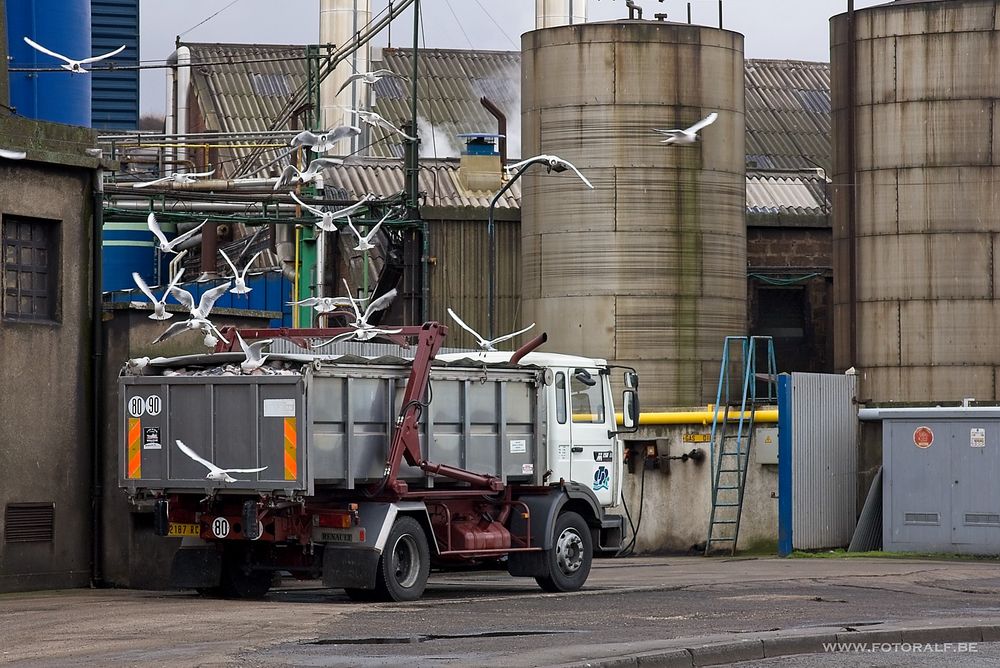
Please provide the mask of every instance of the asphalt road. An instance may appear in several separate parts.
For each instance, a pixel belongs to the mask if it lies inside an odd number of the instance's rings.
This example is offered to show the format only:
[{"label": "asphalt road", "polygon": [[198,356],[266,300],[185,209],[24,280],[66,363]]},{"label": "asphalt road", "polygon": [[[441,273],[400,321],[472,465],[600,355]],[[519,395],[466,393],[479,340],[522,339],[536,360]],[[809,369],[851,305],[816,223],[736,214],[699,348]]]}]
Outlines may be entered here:
[{"label": "asphalt road", "polygon": [[[342,666],[421,665],[532,666],[601,664],[605,660],[686,647],[721,647],[735,642],[758,646],[764,637],[839,633],[846,637],[878,629],[927,628],[925,642],[952,640],[957,627],[995,627],[1000,641],[1000,563],[869,559],[734,559],[678,557],[598,560],[585,590],[571,594],[543,594],[531,580],[511,578],[504,573],[484,572],[433,575],[423,600],[410,604],[353,603],[339,590],[324,590],[316,582],[284,583],[259,602],[204,599],[192,593],[119,590],[78,590],[0,595],[0,663],[45,666],[131,664],[161,665]],[[867,654],[857,663],[840,663],[852,657],[836,652],[836,665],[914,665],[911,655],[893,652],[875,658],[899,663],[877,663]],[[742,658],[717,652],[707,664]],[[771,666],[800,665],[773,659],[750,665]],[[995,646],[982,643],[985,658],[998,657]],[[940,627],[949,627],[951,635],[934,636]],[[820,655],[816,660],[829,665],[833,656]]]}]

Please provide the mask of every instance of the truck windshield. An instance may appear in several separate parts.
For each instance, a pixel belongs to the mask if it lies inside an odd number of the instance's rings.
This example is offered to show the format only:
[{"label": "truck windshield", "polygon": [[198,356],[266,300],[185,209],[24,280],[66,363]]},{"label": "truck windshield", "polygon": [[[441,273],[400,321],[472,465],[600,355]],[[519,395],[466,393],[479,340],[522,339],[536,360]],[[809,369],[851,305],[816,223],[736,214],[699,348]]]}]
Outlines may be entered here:
[{"label": "truck windshield", "polygon": [[590,383],[585,382],[586,378],[579,373],[575,373],[571,378],[572,418],[573,423],[586,423],[601,424],[605,422],[605,407],[603,393],[603,384],[599,381],[600,377],[596,369],[589,371],[591,375]]}]

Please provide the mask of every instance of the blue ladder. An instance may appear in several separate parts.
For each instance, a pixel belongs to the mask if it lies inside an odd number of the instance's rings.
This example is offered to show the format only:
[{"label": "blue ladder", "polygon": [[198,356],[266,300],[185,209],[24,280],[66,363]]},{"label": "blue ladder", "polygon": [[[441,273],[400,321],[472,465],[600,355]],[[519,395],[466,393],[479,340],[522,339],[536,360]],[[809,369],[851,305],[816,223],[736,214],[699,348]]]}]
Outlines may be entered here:
[{"label": "blue ladder", "polygon": [[[730,553],[735,556],[757,407],[765,405],[774,405],[777,400],[777,376],[773,340],[770,336],[727,336],[725,340],[710,439],[710,461],[712,472],[712,506],[704,554],[709,556],[714,544],[730,543]],[[758,381],[763,381],[765,391],[758,393]],[[741,394],[737,396],[736,378],[740,380]],[[759,373],[758,366],[766,367],[765,373]]]}]

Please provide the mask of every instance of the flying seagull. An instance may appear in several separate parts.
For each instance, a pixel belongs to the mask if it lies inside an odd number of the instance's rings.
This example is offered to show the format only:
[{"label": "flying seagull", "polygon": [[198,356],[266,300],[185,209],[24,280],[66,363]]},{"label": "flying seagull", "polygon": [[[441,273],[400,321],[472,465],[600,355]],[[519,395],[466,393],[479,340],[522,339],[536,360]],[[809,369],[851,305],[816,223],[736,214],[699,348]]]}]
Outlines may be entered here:
[{"label": "flying seagull", "polygon": [[[375,313],[388,307],[397,294],[394,288],[375,300],[371,301],[363,314],[358,307],[359,300],[348,297],[356,317],[355,321],[349,325],[353,330],[338,335],[322,343],[312,345],[313,348],[321,348],[337,341],[346,340],[353,338],[362,341],[369,340],[381,334],[395,334],[402,331],[399,329],[392,330],[382,329],[368,324],[368,319]],[[344,280],[345,287],[350,294],[350,288]]]},{"label": "flying seagull", "polygon": [[207,319],[216,301],[229,290],[230,285],[228,281],[204,292],[201,297],[197,306],[195,306],[193,295],[185,289],[175,286],[169,290],[181,305],[188,309],[192,319]]},{"label": "flying seagull", "polygon": [[179,449],[188,457],[196,462],[201,464],[207,468],[210,472],[204,477],[208,480],[230,483],[239,481],[228,474],[232,473],[256,473],[264,471],[268,467],[264,467],[249,469],[239,469],[235,468],[223,469],[200,456],[178,439],[176,443]]},{"label": "flying seagull", "polygon": [[262,366],[268,355],[263,353],[263,347],[273,343],[273,339],[261,340],[248,345],[237,330],[236,334],[237,339],[244,353],[246,358],[241,364],[241,369],[244,374],[249,374]]},{"label": "flying seagull", "polygon": [[154,344],[164,341],[184,332],[198,330],[203,333],[205,347],[213,348],[220,339],[229,343],[222,335],[212,322],[206,318],[192,318],[185,321],[177,322],[173,324],[152,342]]},{"label": "flying seagull", "polygon": [[75,74],[84,74],[89,72],[81,67],[84,64],[88,64],[109,58],[123,51],[127,47],[123,45],[117,49],[108,53],[79,60],[72,59],[48,49],[26,37],[22,37],[26,43],[33,48],[43,53],[65,62],[59,66]]},{"label": "flying seagull", "polygon": [[373,227],[368,231],[367,235],[362,235],[354,226],[349,216],[347,216],[348,225],[358,239],[358,244],[353,250],[363,252],[376,247],[371,242],[379,230],[382,223],[391,215],[392,211],[390,211]]},{"label": "flying seagull", "polygon": [[687,129],[654,129],[655,132],[665,135],[667,138],[659,142],[670,145],[688,145],[696,143],[699,139],[698,132],[702,129],[714,123],[718,117],[718,113],[713,112]]},{"label": "flying seagull", "polygon": [[357,73],[352,75],[347,78],[344,83],[337,92],[337,96],[352,83],[360,80],[363,84],[373,85],[383,78],[390,77],[409,81],[409,78],[403,75],[400,75],[388,69],[380,69],[369,72]]},{"label": "flying seagull", "polygon": [[264,251],[257,252],[244,267],[243,272],[239,272],[226,253],[220,249],[220,252],[234,274],[235,286],[230,290],[235,294],[244,294],[253,290],[246,286],[246,276],[250,268],[254,262]]},{"label": "flying seagull", "polygon": [[177,173],[151,181],[145,182],[134,183],[132,188],[144,188],[164,183],[170,182],[180,185],[184,185],[194,183],[198,178],[212,176],[215,172],[214,168],[212,171],[204,172],[199,172]]},{"label": "flying seagull", "polygon": [[178,253],[174,249],[182,243],[190,238],[202,228],[208,219],[196,227],[176,237],[170,241],[167,240],[160,227],[154,213],[151,212],[147,218],[147,226],[159,242],[158,247],[162,253]]},{"label": "flying seagull", "polygon": [[572,163],[557,156],[553,155],[542,154],[505,167],[505,170],[508,174],[528,165],[537,163],[545,165],[548,173],[554,171],[558,173],[571,169],[589,188],[593,189],[593,186]]},{"label": "flying seagull", "polygon": [[282,188],[299,184],[305,184],[314,181],[319,174],[325,169],[329,167],[343,164],[343,160],[332,158],[318,158],[310,162],[305,170],[300,170],[295,166],[290,164],[285,167],[275,184],[273,189],[278,190]]},{"label": "flying seagull", "polygon": [[332,212],[322,210],[307,204],[298,198],[293,191],[288,191],[291,198],[301,206],[315,215],[321,218],[314,223],[323,231],[330,232],[338,231],[334,219],[342,218],[349,215],[363,206],[369,201],[376,199],[375,195],[368,193],[362,196],[359,202],[340,210]]},{"label": "flying seagull", "polygon": [[173,314],[165,311],[165,302],[171,291],[179,282],[184,272],[183,267],[173,278],[160,299],[157,299],[143,279],[136,271],[132,273],[133,280],[146,297],[149,299],[153,306],[154,312],[148,316],[150,319],[159,320],[164,320],[172,318]]},{"label": "flying seagull", "polygon": [[369,125],[374,128],[380,127],[398,134],[405,139],[411,141],[417,141],[416,138],[405,133],[393,124],[375,112],[345,108],[345,111],[355,114],[359,117],[361,121]]},{"label": "flying seagull", "polygon": [[0,158],[11,160],[22,160],[26,158],[26,152],[22,151],[17,151],[6,149],[0,148]]},{"label": "flying seagull", "polygon": [[488,340],[483,337],[468,325],[449,307],[447,311],[451,318],[461,327],[473,335],[477,339],[477,344],[482,351],[487,352],[496,351],[495,345],[502,342],[513,338],[533,328],[536,325],[533,323],[524,329],[508,334]]},{"label": "flying seagull", "polygon": [[352,305],[351,297],[310,297],[299,301],[287,302],[287,304],[314,308],[317,313],[322,314],[330,313],[340,309],[350,308]]},{"label": "flying seagull", "polygon": [[335,128],[317,133],[309,131],[303,131],[299,133],[291,140],[290,145],[294,148],[302,146],[310,148],[317,153],[324,153],[333,148],[336,142],[344,138],[361,134],[361,128],[354,126],[339,126]]}]

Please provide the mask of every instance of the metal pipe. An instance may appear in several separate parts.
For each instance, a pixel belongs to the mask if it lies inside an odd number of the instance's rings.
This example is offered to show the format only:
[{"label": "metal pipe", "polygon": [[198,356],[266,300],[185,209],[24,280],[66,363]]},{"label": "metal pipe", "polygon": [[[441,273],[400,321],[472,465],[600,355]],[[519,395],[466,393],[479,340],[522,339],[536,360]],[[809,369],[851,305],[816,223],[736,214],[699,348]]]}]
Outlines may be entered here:
[{"label": "metal pipe", "polygon": [[412,88],[411,93],[411,135],[415,139],[410,142],[413,153],[409,167],[410,171],[408,178],[410,201],[410,205],[414,212],[418,210],[419,187],[419,142],[417,118],[419,69],[418,42],[421,14],[420,0],[415,0],[414,7],[413,42],[413,60],[411,76]]},{"label": "metal pipe", "polygon": [[[278,130],[260,131],[177,133],[173,130],[162,133],[132,133],[117,135],[102,135],[98,137],[98,143],[122,142],[131,140],[140,143],[146,140],[159,141],[164,141],[172,139],[183,140],[197,140],[202,143],[235,139],[264,139],[271,138],[278,139],[294,137],[298,132],[297,130]],[[168,121],[173,116],[168,107]],[[168,74],[172,77],[172,70],[167,70]]]},{"label": "metal pipe", "polygon": [[[156,210],[165,212],[188,213],[248,213],[256,210],[265,213],[263,204],[259,202],[254,203],[204,202],[184,202],[184,209],[168,209],[162,202],[159,208],[152,207]],[[129,211],[138,211],[149,212],[151,208],[151,200],[135,200],[117,201],[111,200],[108,208],[119,209]],[[295,205],[285,203],[270,203],[267,208],[279,213],[283,212],[294,215]]]},{"label": "metal pipe", "polygon": [[507,131],[507,122],[506,115],[490,100],[485,96],[480,98],[481,105],[492,115],[497,119],[497,132],[500,136],[498,139],[498,149],[501,161],[501,168],[507,164],[507,141],[506,137]]},{"label": "metal pipe", "polygon": [[723,29],[723,0],[719,0],[718,3],[719,25],[719,30]]},{"label": "metal pipe", "polygon": [[[187,132],[189,120],[189,98],[191,79],[191,53],[188,47],[181,46],[176,49],[177,61],[177,72],[176,76],[177,88],[177,94],[176,131],[182,136]],[[178,148],[176,158],[181,159],[187,158],[187,149]]]},{"label": "metal pipe", "polygon": [[[712,424],[715,411],[709,408],[709,410],[665,412],[644,412],[640,414],[639,424],[648,426],[665,425],[690,424],[708,426]],[[753,418],[756,423],[777,423],[779,412],[776,408],[772,409],[768,408],[755,411]],[[616,413],[617,424],[623,424],[622,413]],[[739,411],[730,414],[730,419],[740,419]],[[743,419],[749,419],[752,414],[748,411],[743,414]]]},{"label": "metal pipe", "polygon": [[849,181],[846,185],[848,198],[847,215],[849,314],[850,321],[849,342],[849,351],[850,359],[843,366],[848,368],[859,366],[858,354],[857,263],[856,195],[857,185],[856,145],[855,130],[856,79],[856,29],[854,0],[848,0],[848,34],[847,43],[848,52],[847,75],[847,130],[846,134],[847,152],[847,173]]},{"label": "metal pipe", "polygon": [[92,353],[90,418],[91,422],[91,462],[92,468],[91,493],[91,586],[98,587],[103,585],[103,545],[102,538],[104,445],[103,441],[104,391],[104,360],[102,283],[103,171],[99,166],[93,173],[92,210],[93,225],[91,243],[92,278],[91,291],[91,341]]},{"label": "metal pipe", "polygon": [[513,365],[519,363],[526,355],[535,350],[545,343],[547,340],[547,333],[543,332],[527,342],[517,349],[511,357],[509,363]]}]

